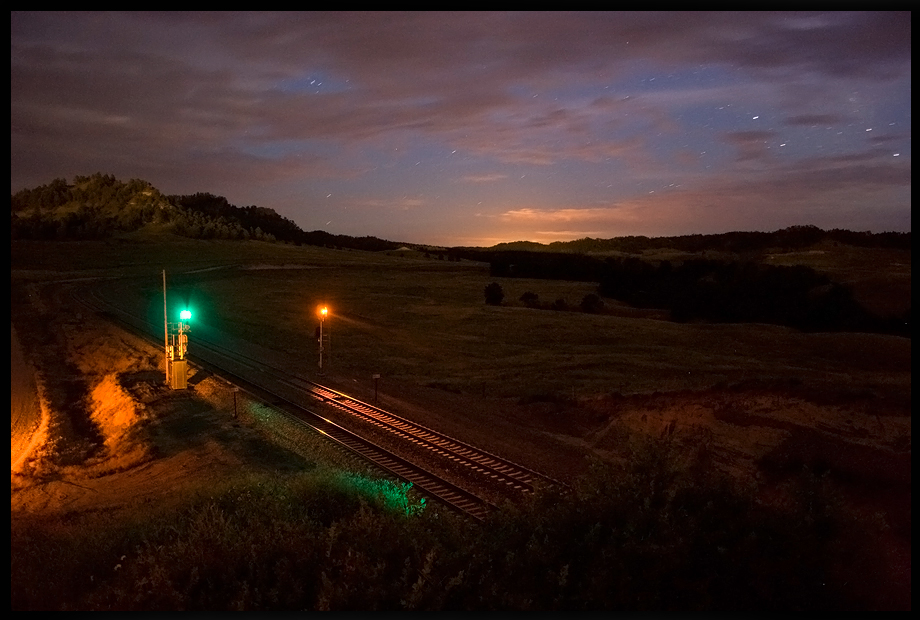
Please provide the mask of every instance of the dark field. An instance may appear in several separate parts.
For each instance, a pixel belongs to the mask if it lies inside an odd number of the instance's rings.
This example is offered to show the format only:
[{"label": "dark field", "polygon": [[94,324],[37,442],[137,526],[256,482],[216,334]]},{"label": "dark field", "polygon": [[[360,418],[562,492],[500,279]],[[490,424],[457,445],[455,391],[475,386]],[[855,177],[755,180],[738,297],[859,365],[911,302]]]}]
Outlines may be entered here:
[{"label": "dark field", "polygon": [[[509,507],[481,530],[429,510],[413,511],[417,497],[336,473],[349,468],[316,448],[255,448],[240,452],[238,473],[222,470],[205,496],[192,484],[159,512],[124,505],[107,517],[87,500],[73,504],[36,501],[44,484],[84,476],[110,485],[136,467],[90,475],[60,466],[54,451],[12,477],[13,608],[149,608],[695,609],[910,608],[910,339],[879,334],[805,333],[777,325],[673,323],[655,309],[637,310],[607,299],[602,314],[578,312],[579,301],[597,289],[596,283],[489,277],[488,264],[427,259],[420,253],[373,253],[250,242],[209,242],[134,237],[116,242],[12,242],[13,323],[40,372],[50,366],[40,348],[62,347],[88,385],[101,385],[108,375],[156,378],[157,352],[124,354],[133,361],[109,364],[75,343],[92,321],[67,316],[65,289],[91,284],[162,321],[161,269],[166,269],[171,304],[189,302],[197,321],[269,349],[281,365],[315,377],[317,306],[329,305],[332,340],[325,381],[367,400],[373,400],[373,374],[380,374],[380,405],[563,479],[572,485],[571,495],[560,497],[549,491],[525,506]],[[857,299],[875,312],[902,312],[910,303],[910,252],[829,246],[768,256],[772,264],[805,264],[852,286]],[[227,409],[227,400],[206,380],[194,397],[202,420]],[[145,424],[162,430],[178,412],[162,405],[151,386]],[[99,583],[81,588],[77,566],[90,548],[101,568]],[[565,299],[572,312],[529,308],[517,300],[527,291],[545,300]],[[34,583],[58,565],[58,594],[43,598]],[[483,289],[494,280],[505,290],[504,305],[485,305]],[[166,463],[161,452],[150,451],[135,466]],[[95,532],[101,525],[119,534],[102,543]],[[317,504],[317,493],[337,498]],[[242,428],[259,426],[254,416]]]}]

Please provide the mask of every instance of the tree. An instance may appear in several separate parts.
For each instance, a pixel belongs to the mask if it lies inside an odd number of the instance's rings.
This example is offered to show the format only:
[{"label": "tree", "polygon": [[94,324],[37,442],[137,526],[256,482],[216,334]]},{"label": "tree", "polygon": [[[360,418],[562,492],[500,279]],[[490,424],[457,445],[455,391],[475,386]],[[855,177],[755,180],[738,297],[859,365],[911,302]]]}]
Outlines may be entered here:
[{"label": "tree", "polygon": [[502,287],[498,283],[494,282],[485,287],[484,293],[485,295],[485,302],[490,305],[500,305],[504,297],[504,293]]}]

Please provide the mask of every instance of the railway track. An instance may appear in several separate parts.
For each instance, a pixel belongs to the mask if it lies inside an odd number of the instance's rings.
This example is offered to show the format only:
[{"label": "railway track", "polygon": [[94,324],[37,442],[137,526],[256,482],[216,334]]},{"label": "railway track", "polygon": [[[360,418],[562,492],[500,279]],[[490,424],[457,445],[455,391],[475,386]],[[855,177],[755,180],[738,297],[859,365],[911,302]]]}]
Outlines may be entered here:
[{"label": "railway track", "polygon": [[307,390],[316,397],[347,413],[365,421],[392,435],[429,451],[436,456],[466,467],[476,474],[489,479],[495,484],[505,486],[508,490],[524,493],[532,492],[538,483],[561,485],[562,484],[540,473],[451,437],[349,396],[308,380],[296,379]]},{"label": "railway track", "polygon": [[[417,490],[463,514],[482,520],[495,506],[472,490],[463,488],[434,473],[419,463],[413,462],[345,425],[359,421],[391,439],[390,443],[401,444],[425,455],[428,462],[440,462],[451,469],[465,472],[481,486],[486,486],[511,497],[532,492],[536,484],[559,485],[563,484],[544,475],[320,384],[271,366],[262,361],[198,336],[190,360],[228,379],[259,398],[266,400],[305,427],[321,434],[341,447],[395,476],[412,483]],[[78,301],[157,345],[163,345],[153,335],[158,329],[144,319],[109,302],[94,288],[80,290]],[[307,403],[318,400],[332,406],[345,417],[338,422],[329,419],[308,408]]]}]

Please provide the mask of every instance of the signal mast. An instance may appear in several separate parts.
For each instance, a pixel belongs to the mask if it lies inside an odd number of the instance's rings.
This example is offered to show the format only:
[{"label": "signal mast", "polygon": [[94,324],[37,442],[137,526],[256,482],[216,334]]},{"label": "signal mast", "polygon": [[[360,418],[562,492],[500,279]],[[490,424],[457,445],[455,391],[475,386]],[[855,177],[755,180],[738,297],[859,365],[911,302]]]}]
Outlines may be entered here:
[{"label": "signal mast", "polygon": [[179,322],[175,323],[168,322],[166,299],[166,278],[164,269],[163,274],[164,318],[164,329],[166,372],[166,383],[173,389],[187,389],[188,369],[187,353],[188,349],[188,338],[187,334],[190,330],[191,312],[187,309],[181,310]]},{"label": "signal mast", "polygon": [[326,355],[326,363],[329,364],[330,343],[331,341],[329,328],[325,326],[325,321],[329,313],[328,306],[321,306],[318,310],[320,321],[319,325],[316,330],[316,337],[319,344],[319,374],[323,376],[323,364],[324,352]]}]

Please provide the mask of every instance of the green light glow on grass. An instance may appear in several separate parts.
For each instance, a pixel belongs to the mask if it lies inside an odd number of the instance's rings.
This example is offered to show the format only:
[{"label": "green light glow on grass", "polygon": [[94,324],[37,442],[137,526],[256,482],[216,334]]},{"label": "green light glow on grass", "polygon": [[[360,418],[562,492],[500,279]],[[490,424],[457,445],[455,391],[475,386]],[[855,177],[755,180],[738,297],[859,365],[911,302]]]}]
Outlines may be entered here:
[{"label": "green light glow on grass", "polygon": [[399,483],[384,479],[372,479],[359,475],[348,475],[346,478],[359,494],[370,500],[382,501],[383,505],[386,509],[403,512],[407,516],[415,516],[421,514],[426,506],[426,501],[423,497],[416,502],[409,497],[409,492],[413,485],[411,482]]}]

